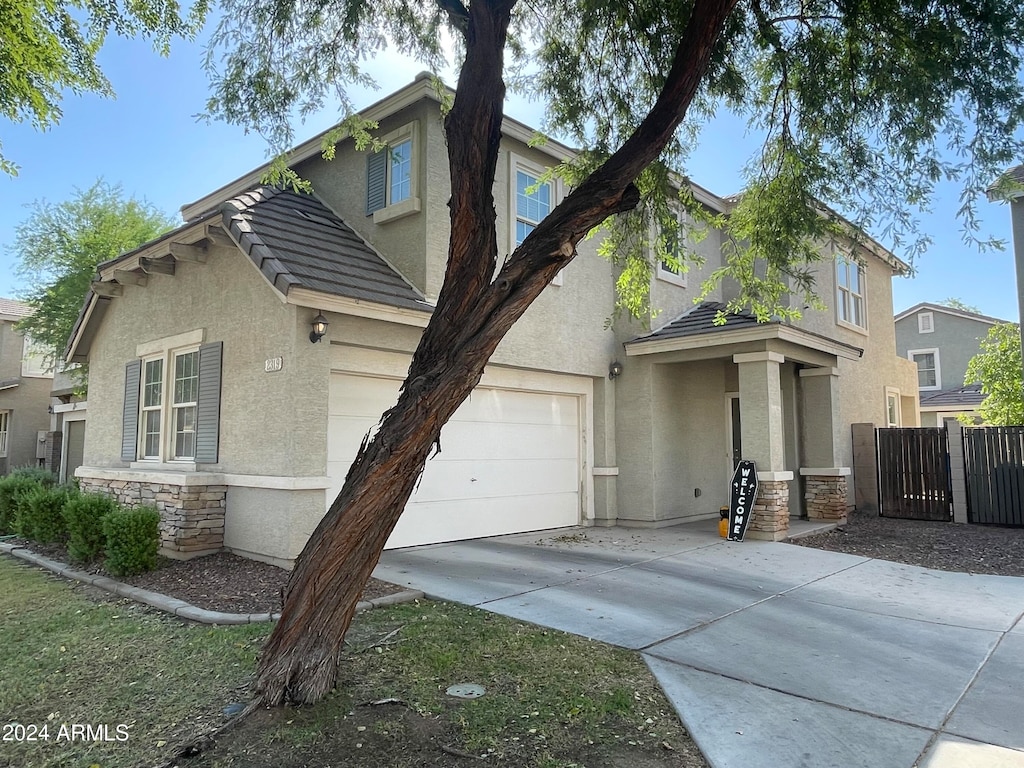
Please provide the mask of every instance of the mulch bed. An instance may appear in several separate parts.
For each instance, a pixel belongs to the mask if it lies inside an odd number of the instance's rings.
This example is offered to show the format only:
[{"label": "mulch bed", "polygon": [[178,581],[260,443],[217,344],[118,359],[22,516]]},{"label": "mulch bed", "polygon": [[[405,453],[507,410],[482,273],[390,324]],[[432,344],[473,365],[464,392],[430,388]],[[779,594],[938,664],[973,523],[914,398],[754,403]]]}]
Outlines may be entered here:
[{"label": "mulch bed", "polygon": [[826,533],[794,540],[794,544],[948,571],[1024,577],[1024,528],[883,518],[875,514],[853,512],[846,525]]},{"label": "mulch bed", "polygon": [[[160,557],[156,570],[128,577],[111,577],[128,584],[177,598],[197,607],[208,610],[235,613],[258,613],[279,612],[290,572],[273,565],[245,558],[226,552],[222,552],[185,561]],[[72,563],[64,546],[56,544],[44,545],[28,541],[14,540],[32,551],[63,563]],[[361,599],[368,600],[402,591],[407,588],[371,578],[363,591]],[[98,563],[85,566],[74,566],[85,572],[109,576]]]}]

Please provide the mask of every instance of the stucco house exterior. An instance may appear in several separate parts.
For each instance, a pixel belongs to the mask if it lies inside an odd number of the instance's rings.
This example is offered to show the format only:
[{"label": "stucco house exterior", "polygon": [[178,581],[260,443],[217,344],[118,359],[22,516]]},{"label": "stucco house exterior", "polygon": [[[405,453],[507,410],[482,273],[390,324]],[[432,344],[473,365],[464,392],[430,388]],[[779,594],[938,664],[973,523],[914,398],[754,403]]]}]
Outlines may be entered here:
[{"label": "stucco house exterior", "polygon": [[48,411],[53,374],[46,362],[45,353],[33,344],[32,340],[15,329],[17,322],[30,315],[33,309],[26,304],[0,297],[0,475],[6,475],[13,469],[24,467],[54,468],[59,460],[60,445],[51,432],[51,419]]},{"label": "stucco house exterior", "polygon": [[939,304],[922,302],[897,314],[894,319],[896,332],[897,353],[913,361],[917,367],[921,417],[921,426],[941,426],[948,421],[955,421],[960,414],[978,417],[976,410],[985,397],[979,384],[964,382],[969,361],[980,352],[980,343],[987,335],[990,328],[1005,321],[992,317]]},{"label": "stucco house exterior", "polygon": [[[293,167],[314,186],[313,196],[263,187],[263,167],[182,208],[185,225],[100,267],[68,347],[68,361],[89,362],[89,426],[78,476],[83,487],[110,492],[126,502],[151,501],[161,507],[164,552],[185,557],[225,548],[285,566],[295,558],[341,485],[359,443],[393,402],[443,281],[449,225],[446,146],[436,93],[422,76],[363,112],[378,123],[390,151],[368,156],[342,141],[332,162],[321,160],[319,136],[295,149]],[[724,284],[706,304],[694,305],[701,283],[722,261],[722,233],[714,231],[694,246],[706,261],[682,276],[660,264],[652,283],[652,303],[661,310],[651,330],[613,317],[615,272],[590,239],[500,344],[476,390],[441,433],[443,451],[432,460],[387,546],[392,547],[583,524],[658,527],[714,516],[726,502],[735,458],[756,461],[761,488],[749,536],[784,538],[791,514],[840,519],[850,505],[851,422],[917,424],[916,372],[912,363],[896,354],[890,280],[907,266],[876,244],[826,243],[817,284],[828,310],[808,309],[800,322],[759,324],[734,314],[723,327],[711,322],[735,288]],[[494,191],[500,251],[510,252],[563,194],[559,181],[537,182],[545,170],[573,153],[555,141],[529,147],[533,129],[506,118]],[[714,211],[728,212],[730,202],[696,186],[696,199]],[[328,322],[323,339],[312,341],[316,319]]]}]

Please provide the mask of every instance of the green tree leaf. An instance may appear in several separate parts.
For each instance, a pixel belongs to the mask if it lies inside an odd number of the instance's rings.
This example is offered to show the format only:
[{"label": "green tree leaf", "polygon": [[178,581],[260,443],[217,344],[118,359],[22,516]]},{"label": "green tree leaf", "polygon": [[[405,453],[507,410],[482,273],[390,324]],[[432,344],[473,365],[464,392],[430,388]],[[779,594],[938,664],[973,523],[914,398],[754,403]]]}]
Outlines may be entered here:
[{"label": "green tree leaf", "polygon": [[986,398],[978,408],[986,424],[999,426],[1024,425],[1024,375],[1022,371],[1022,355],[1020,329],[1017,324],[1005,323],[993,326],[981,344],[981,352],[970,361],[965,376],[965,384],[980,382]]}]

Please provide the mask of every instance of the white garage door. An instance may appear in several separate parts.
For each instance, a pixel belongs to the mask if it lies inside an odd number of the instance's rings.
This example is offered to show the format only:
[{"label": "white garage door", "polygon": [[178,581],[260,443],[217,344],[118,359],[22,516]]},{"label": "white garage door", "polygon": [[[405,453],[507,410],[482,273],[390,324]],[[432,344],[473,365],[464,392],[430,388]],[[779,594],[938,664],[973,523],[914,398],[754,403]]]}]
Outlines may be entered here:
[{"label": "white garage door", "polygon": [[[441,453],[428,461],[423,477],[386,546],[391,548],[575,525],[580,522],[580,398],[575,395],[478,387],[442,430]],[[397,401],[399,381],[356,374],[333,373],[331,381],[329,417],[328,475],[331,481],[330,500],[339,492],[350,464],[365,434],[374,428],[381,414]]]}]

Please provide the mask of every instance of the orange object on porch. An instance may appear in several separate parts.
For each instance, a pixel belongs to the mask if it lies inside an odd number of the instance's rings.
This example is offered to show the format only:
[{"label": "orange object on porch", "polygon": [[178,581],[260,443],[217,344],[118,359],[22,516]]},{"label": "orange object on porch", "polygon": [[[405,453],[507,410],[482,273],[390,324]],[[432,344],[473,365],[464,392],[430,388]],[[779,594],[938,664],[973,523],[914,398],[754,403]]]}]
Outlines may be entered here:
[{"label": "orange object on porch", "polygon": [[720,537],[725,538],[728,536],[729,526],[729,508],[724,506],[720,508],[720,519],[718,527]]}]

